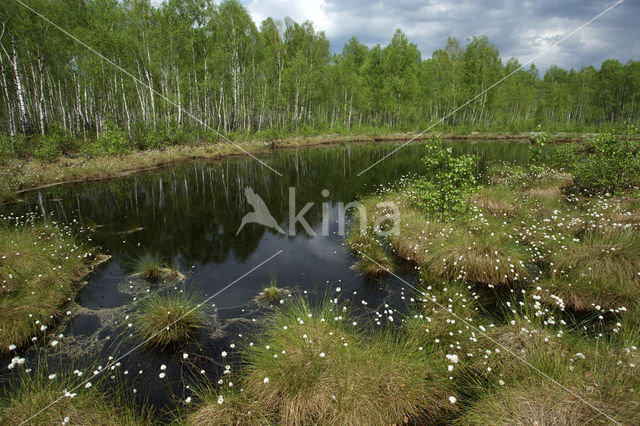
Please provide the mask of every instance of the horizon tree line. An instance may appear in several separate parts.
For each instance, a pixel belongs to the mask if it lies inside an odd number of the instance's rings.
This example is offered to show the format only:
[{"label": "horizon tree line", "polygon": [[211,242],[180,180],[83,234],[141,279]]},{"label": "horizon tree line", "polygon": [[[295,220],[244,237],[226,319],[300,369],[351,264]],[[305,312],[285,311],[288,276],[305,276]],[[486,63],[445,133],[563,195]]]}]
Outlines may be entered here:
[{"label": "horizon tree line", "polygon": [[[29,5],[135,77],[127,75],[17,3],[9,0],[0,7],[0,131],[14,139],[18,134],[43,136],[53,131],[79,138],[97,138],[106,130],[117,128],[133,139],[149,134],[169,136],[182,132],[204,134],[213,129],[224,134],[229,133],[350,131],[371,128],[420,131],[441,119],[469,99],[521,66],[515,58],[503,61],[497,48],[484,36],[473,37],[464,44],[449,36],[446,45],[425,59],[401,30],[397,30],[388,45],[368,47],[352,36],[340,53],[332,54],[328,38],[310,22],[299,24],[288,18],[282,21],[267,18],[257,27],[246,10],[237,0],[226,0],[217,5],[212,0],[168,0],[155,7],[149,0],[28,0]],[[640,61],[605,60],[598,69],[592,66],[568,70],[553,65],[542,74],[533,65],[518,72],[444,120],[442,128],[468,130],[531,130],[538,124],[553,129],[576,130],[638,121],[640,100]]]}]

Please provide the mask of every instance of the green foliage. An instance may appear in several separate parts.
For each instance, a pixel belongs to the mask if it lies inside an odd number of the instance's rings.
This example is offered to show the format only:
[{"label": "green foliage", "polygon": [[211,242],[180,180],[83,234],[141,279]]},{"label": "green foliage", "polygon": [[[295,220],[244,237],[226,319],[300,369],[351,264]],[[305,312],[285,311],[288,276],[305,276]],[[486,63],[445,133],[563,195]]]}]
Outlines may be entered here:
[{"label": "green foliage", "polygon": [[138,148],[143,150],[150,149],[160,149],[166,147],[169,143],[168,137],[164,129],[159,129],[157,130],[150,130],[145,133],[143,137],[139,139]]},{"label": "green foliage", "polygon": [[577,184],[580,188],[598,191],[606,191],[612,193],[627,188],[637,186],[640,181],[640,143],[638,139],[640,135],[636,127],[630,126],[621,133],[603,133],[590,141],[593,151],[576,164],[574,172]]},{"label": "green foliage", "polygon": [[[524,131],[540,123],[549,131],[569,129],[583,131],[600,126],[616,127],[625,119],[638,120],[640,61],[606,60],[599,70],[591,66],[569,71],[551,66],[543,75],[533,66],[523,70],[515,58],[503,63],[497,47],[485,36],[472,36],[465,43],[453,38],[435,52],[422,52],[400,28],[387,43],[370,48],[353,37],[340,53],[332,54],[326,35],[308,22],[300,24],[289,19],[279,23],[269,18],[257,27],[247,9],[237,0],[218,2],[151,2],[133,3],[117,1],[90,1],[71,4],[33,0],[72,33],[84,35],[96,49],[115,59],[123,69],[134,70],[152,89],[150,93],[115,67],[102,67],[90,51],[77,50],[63,33],[52,34],[17,3],[7,3],[5,33],[15,44],[15,54],[22,66],[10,80],[23,81],[24,112],[16,98],[0,111],[1,128],[31,134],[43,120],[48,127],[56,123],[75,137],[91,138],[103,122],[118,117],[118,125],[136,145],[158,149],[167,141],[190,143],[203,137],[207,127],[225,133],[234,132],[233,140],[245,140],[250,133],[271,128],[289,135],[346,134],[365,126],[403,131],[424,129],[504,76],[510,75],[496,90],[490,90],[444,120],[437,129],[464,132],[491,130]],[[128,151],[120,135],[105,135],[105,150],[116,155]],[[51,158],[55,150],[46,145],[39,150],[41,158]],[[43,118],[42,102],[48,106]]]},{"label": "green foliage", "polygon": [[532,144],[530,150],[530,160],[533,165],[546,165],[544,166],[560,169],[571,169],[575,164],[577,160],[576,155],[576,147],[572,144],[548,144],[548,134],[541,132],[541,127],[539,124],[537,131],[533,136]]},{"label": "green foliage", "polygon": [[276,127],[272,127],[256,132],[255,137],[260,140],[270,141],[272,140],[276,140],[282,137],[283,136],[283,132],[279,131]]},{"label": "green foliage", "polygon": [[0,134],[0,164],[4,164],[14,153],[14,141],[12,141],[9,134]]},{"label": "green foliage", "polygon": [[81,143],[80,148],[80,152],[85,156],[89,158],[93,158],[98,157],[105,154],[106,151],[103,145],[98,141],[88,140]]},{"label": "green foliage", "polygon": [[117,130],[113,124],[109,123],[106,130],[99,135],[98,142],[108,155],[121,155],[129,153],[131,150],[131,146],[127,140],[126,134],[120,130]]},{"label": "green foliage", "polygon": [[56,135],[47,135],[40,137],[40,145],[35,151],[35,157],[41,160],[50,161],[54,160],[61,154],[60,147],[60,142]]},{"label": "green foliage", "polygon": [[425,146],[427,155],[421,159],[426,168],[424,176],[412,183],[411,200],[418,207],[441,218],[459,217],[469,211],[468,202],[471,189],[475,186],[476,181],[473,171],[476,157],[468,155],[454,157],[451,148],[444,147],[441,142],[438,140]]}]

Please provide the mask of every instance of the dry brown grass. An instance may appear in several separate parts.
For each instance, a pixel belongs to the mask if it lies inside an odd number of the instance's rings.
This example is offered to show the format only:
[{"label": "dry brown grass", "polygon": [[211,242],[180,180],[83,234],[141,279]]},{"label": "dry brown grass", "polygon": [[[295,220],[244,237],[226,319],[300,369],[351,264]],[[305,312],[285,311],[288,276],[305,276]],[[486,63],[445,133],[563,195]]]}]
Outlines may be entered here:
[{"label": "dry brown grass", "polygon": [[540,201],[557,200],[562,200],[562,190],[558,187],[547,187],[545,188],[531,188],[524,191],[524,195],[528,197],[534,198]]},{"label": "dry brown grass", "polygon": [[474,200],[475,205],[482,211],[488,214],[499,216],[512,216],[517,213],[517,209],[515,205],[509,202],[502,201],[489,198],[485,197],[476,197]]},{"label": "dry brown grass", "polygon": [[[456,424],[465,425],[475,425],[498,424],[550,426],[554,425],[611,424],[612,422],[593,407],[606,413],[614,413],[618,407],[606,405],[598,401],[600,397],[598,388],[593,386],[577,387],[570,387],[570,393],[549,382],[531,382],[499,389],[493,395],[480,401],[461,417],[457,419]],[[626,415],[617,417],[635,423],[638,419],[637,414],[633,416]]]},{"label": "dry brown grass", "polygon": [[484,213],[491,215],[511,217],[518,213],[517,201],[515,193],[505,186],[499,185],[479,188],[473,199],[474,204]]}]

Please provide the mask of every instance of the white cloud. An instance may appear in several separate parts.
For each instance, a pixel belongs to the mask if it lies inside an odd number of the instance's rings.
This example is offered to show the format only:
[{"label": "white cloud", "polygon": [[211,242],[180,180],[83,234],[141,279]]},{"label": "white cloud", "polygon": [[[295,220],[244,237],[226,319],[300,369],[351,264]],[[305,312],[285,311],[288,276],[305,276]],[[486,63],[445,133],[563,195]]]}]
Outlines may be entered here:
[{"label": "white cloud", "polygon": [[[612,4],[612,0],[543,0],[539,1],[495,0],[476,1],[468,0],[447,1],[431,0],[308,0],[304,1],[286,0],[245,0],[244,4],[258,26],[266,18],[282,19],[289,16],[297,22],[312,21],[317,30],[325,31],[331,43],[331,51],[340,51],[350,36],[355,36],[366,45],[387,44],[398,27],[407,34],[410,41],[418,45],[424,58],[430,57],[433,51],[444,46],[448,36],[455,36],[463,42],[474,35],[486,35],[499,48],[502,58],[515,57],[522,63],[532,58]],[[567,68],[578,68],[588,65],[599,66],[604,59],[616,58],[624,62],[630,59],[640,59],[640,28],[635,21],[640,14],[640,2],[625,2],[535,60],[536,65],[540,70],[554,64]]]},{"label": "white cloud", "polygon": [[251,0],[245,3],[245,6],[256,23],[259,28],[262,21],[269,17],[276,19],[282,19],[286,17],[291,17],[295,21],[301,23],[307,20],[313,22],[315,29],[329,33],[332,29],[332,23],[327,14],[325,0],[319,0],[292,1],[286,0]]}]

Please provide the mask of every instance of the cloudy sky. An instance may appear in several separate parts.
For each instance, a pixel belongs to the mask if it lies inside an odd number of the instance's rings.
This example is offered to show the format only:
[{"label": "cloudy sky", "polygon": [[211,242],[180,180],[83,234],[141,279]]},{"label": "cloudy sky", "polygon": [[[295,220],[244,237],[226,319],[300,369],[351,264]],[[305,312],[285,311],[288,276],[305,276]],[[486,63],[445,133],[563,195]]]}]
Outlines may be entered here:
[{"label": "cloudy sky", "polygon": [[[486,35],[498,48],[503,58],[515,57],[523,64],[615,3],[617,0],[553,0],[531,1],[503,0],[459,1],[418,0],[242,0],[258,25],[267,17],[282,19],[289,16],[298,22],[312,21],[316,29],[324,31],[330,40],[332,52],[340,51],[347,40],[353,35],[368,46],[388,44],[396,28],[402,29],[413,43],[417,44],[424,58],[429,57],[435,49],[444,47],[448,36],[454,36],[463,41],[474,35]],[[534,61],[539,68],[544,69],[553,64],[568,68],[578,68],[589,65],[599,66],[604,59],[615,58],[625,62],[630,59],[640,60],[640,0],[626,0]]]}]

